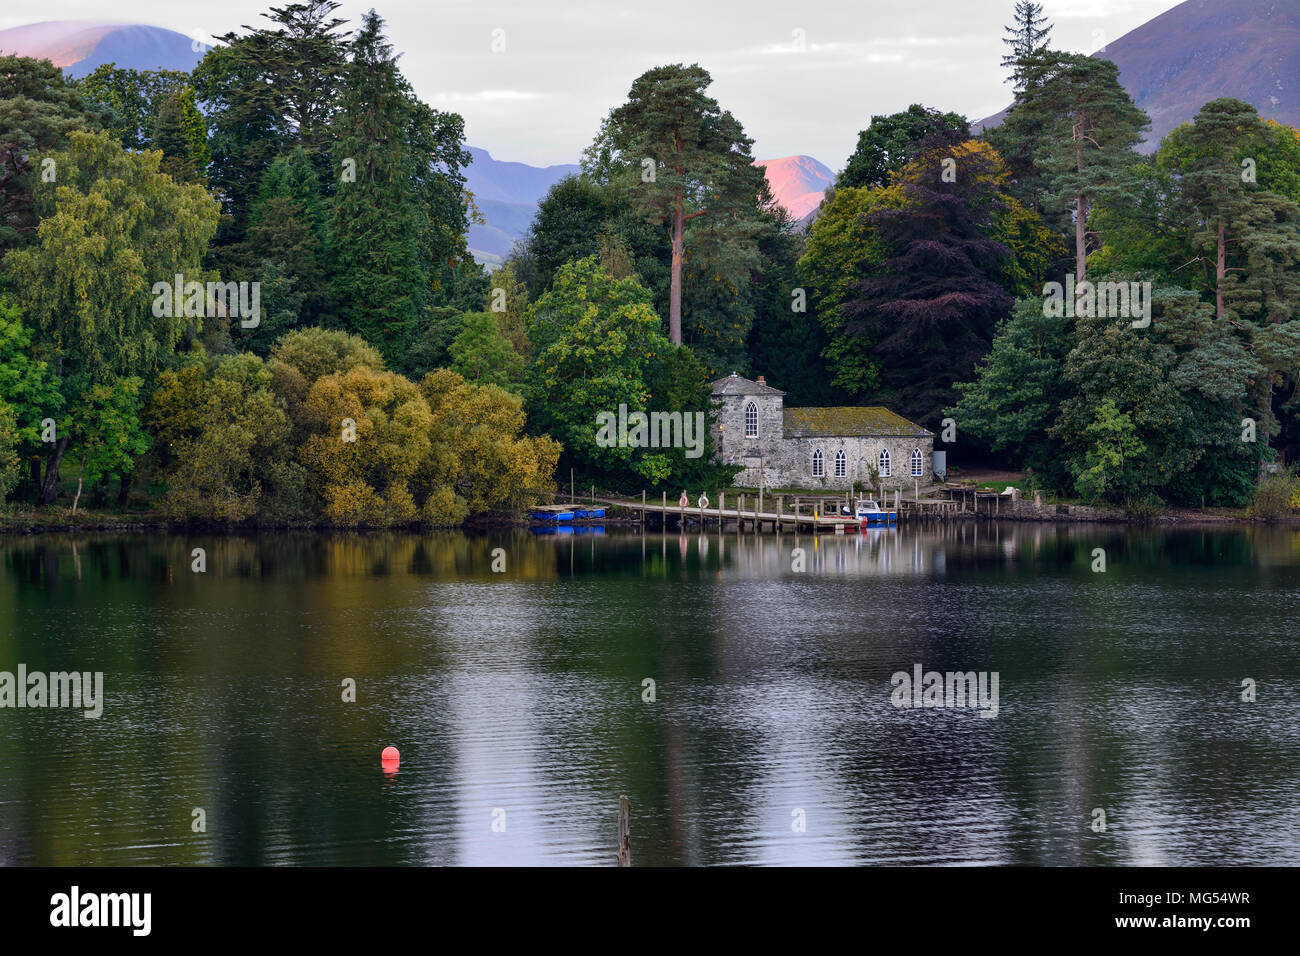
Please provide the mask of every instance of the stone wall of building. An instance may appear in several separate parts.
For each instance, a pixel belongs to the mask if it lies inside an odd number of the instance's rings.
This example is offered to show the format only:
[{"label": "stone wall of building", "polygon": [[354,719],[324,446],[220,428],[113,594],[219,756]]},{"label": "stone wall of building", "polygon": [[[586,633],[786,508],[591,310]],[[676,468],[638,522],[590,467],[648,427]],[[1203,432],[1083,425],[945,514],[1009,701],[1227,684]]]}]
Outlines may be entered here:
[{"label": "stone wall of building", "polygon": [[[744,466],[735,483],[742,486],[787,487],[835,490],[883,485],[888,489],[911,489],[918,479],[911,475],[911,455],[918,447],[922,454],[922,474],[918,480],[923,486],[933,481],[933,440],[931,436],[892,437],[784,438],[782,397],[775,395],[740,395],[718,397],[719,410],[714,436],[720,459],[725,463]],[[759,425],[757,438],[745,438],[744,412],[748,402],[753,402],[758,410]],[[878,474],[881,449],[889,450],[890,474],[886,476]],[[823,457],[823,476],[813,476],[813,454],[819,448]],[[845,454],[845,475],[836,476],[835,455],[841,449]]]},{"label": "stone wall of building", "polygon": [[[789,487],[834,490],[883,486],[887,489],[911,489],[917,481],[923,486],[933,481],[932,437],[808,438],[782,438],[776,442],[749,449],[749,455],[737,462],[748,466],[736,479],[738,485],[759,486],[759,468],[761,459],[762,483],[765,487]],[[918,447],[922,454],[922,473],[918,478],[911,475],[911,455]],[[888,450],[890,459],[890,475],[878,474],[881,449]],[[813,476],[813,457],[816,449],[822,452],[823,475],[818,478]],[[845,455],[845,474],[837,477],[835,466],[836,453],[842,450]]]}]

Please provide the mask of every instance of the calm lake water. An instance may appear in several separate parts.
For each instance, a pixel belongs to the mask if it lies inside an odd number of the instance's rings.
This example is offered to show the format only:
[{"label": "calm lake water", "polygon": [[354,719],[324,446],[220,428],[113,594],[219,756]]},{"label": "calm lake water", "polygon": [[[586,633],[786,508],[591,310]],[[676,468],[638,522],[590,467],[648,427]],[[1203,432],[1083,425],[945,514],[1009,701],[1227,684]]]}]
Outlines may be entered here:
[{"label": "calm lake water", "polygon": [[[99,720],[70,709],[0,709],[0,864],[614,864],[618,795],[631,797],[634,864],[1300,864],[1300,532],[1294,529],[1154,530],[987,523],[834,537],[597,534],[156,536],[0,537],[0,671],[103,671],[105,700]],[[983,719],[978,708],[897,708],[891,674],[924,670],[998,673],[998,716]],[[390,743],[401,750],[400,771],[386,775],[379,754]],[[206,549],[206,573],[191,571],[191,549]],[[1092,572],[1094,548],[1105,549],[1106,572]],[[503,549],[506,571],[492,572],[493,549]],[[1254,681],[1256,700],[1242,701],[1245,679]],[[356,702],[343,701],[347,679],[356,682]]]}]

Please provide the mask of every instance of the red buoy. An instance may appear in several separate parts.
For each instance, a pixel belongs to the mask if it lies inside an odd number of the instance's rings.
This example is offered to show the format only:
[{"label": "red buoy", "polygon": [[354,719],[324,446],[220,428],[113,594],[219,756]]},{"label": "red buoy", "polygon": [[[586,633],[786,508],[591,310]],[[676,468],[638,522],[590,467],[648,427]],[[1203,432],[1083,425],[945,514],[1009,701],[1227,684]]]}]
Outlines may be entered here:
[{"label": "red buoy", "polygon": [[400,753],[396,747],[392,746],[388,746],[381,752],[381,763],[386,769],[395,768],[400,764]]}]

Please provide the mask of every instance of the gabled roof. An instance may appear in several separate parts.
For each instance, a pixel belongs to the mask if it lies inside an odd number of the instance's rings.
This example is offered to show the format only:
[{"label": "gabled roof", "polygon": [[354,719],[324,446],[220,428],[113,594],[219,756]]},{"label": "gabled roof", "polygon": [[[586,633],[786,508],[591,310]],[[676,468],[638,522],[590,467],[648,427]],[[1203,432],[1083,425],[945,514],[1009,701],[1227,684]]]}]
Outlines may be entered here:
[{"label": "gabled roof", "polygon": [[784,396],[785,392],[762,383],[756,382],[740,376],[733,372],[730,376],[712,382],[712,395],[775,395]]},{"label": "gabled roof", "polygon": [[783,430],[785,438],[882,436],[899,437],[926,437],[932,433],[882,406],[865,407],[784,408]]}]

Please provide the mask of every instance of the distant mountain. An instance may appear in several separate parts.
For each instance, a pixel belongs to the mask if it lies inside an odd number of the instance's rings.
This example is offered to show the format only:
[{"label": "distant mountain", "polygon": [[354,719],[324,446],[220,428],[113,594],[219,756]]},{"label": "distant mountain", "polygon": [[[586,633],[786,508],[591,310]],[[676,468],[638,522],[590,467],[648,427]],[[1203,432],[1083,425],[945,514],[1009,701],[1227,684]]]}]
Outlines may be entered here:
[{"label": "distant mountain", "polygon": [[159,27],[98,21],[58,21],[32,24],[0,31],[0,52],[50,60],[72,77],[83,77],[102,64],[114,62],[120,67],[141,70],[171,69],[185,71],[192,70],[204,53],[193,49],[194,43],[190,37]]},{"label": "distant mountain", "polygon": [[497,264],[507,255],[516,240],[525,235],[541,200],[552,185],[561,179],[580,170],[577,164],[562,164],[540,167],[494,159],[486,149],[467,147],[473,158],[466,172],[467,184],[486,220],[486,225],[472,224],[469,231],[468,244],[477,261]]},{"label": "distant mountain", "polygon": [[756,161],[755,165],[763,168],[771,189],[778,202],[797,220],[805,218],[820,205],[825,190],[833,184],[835,176],[831,170],[814,158],[804,155],[796,155],[777,159]]},{"label": "distant mountain", "polygon": [[[152,26],[83,20],[36,23],[0,31],[0,52],[50,59],[73,77],[83,77],[102,64],[114,61],[119,67],[139,70],[160,69],[192,70],[203,54],[194,50],[191,38],[167,29]],[[467,147],[473,159],[466,171],[467,183],[486,222],[471,225],[467,242],[477,261],[488,264],[501,263],[517,239],[524,237],[547,190],[562,178],[580,171],[578,164],[561,164],[539,167],[494,159],[485,148]],[[817,206],[835,176],[828,168],[809,156],[790,156],[779,159],[759,161],[779,202],[797,219],[807,217]]]},{"label": "distant mountain", "polygon": [[[1262,117],[1300,127],[1300,5],[1293,0],[1188,0],[1107,45],[1106,52],[1095,54],[1113,61],[1119,67],[1121,83],[1153,122],[1145,149],[1153,150],[1168,131],[1191,119],[1207,101],[1230,96],[1254,105]],[[1007,115],[1005,110],[974,125],[977,129],[995,126]]]}]

